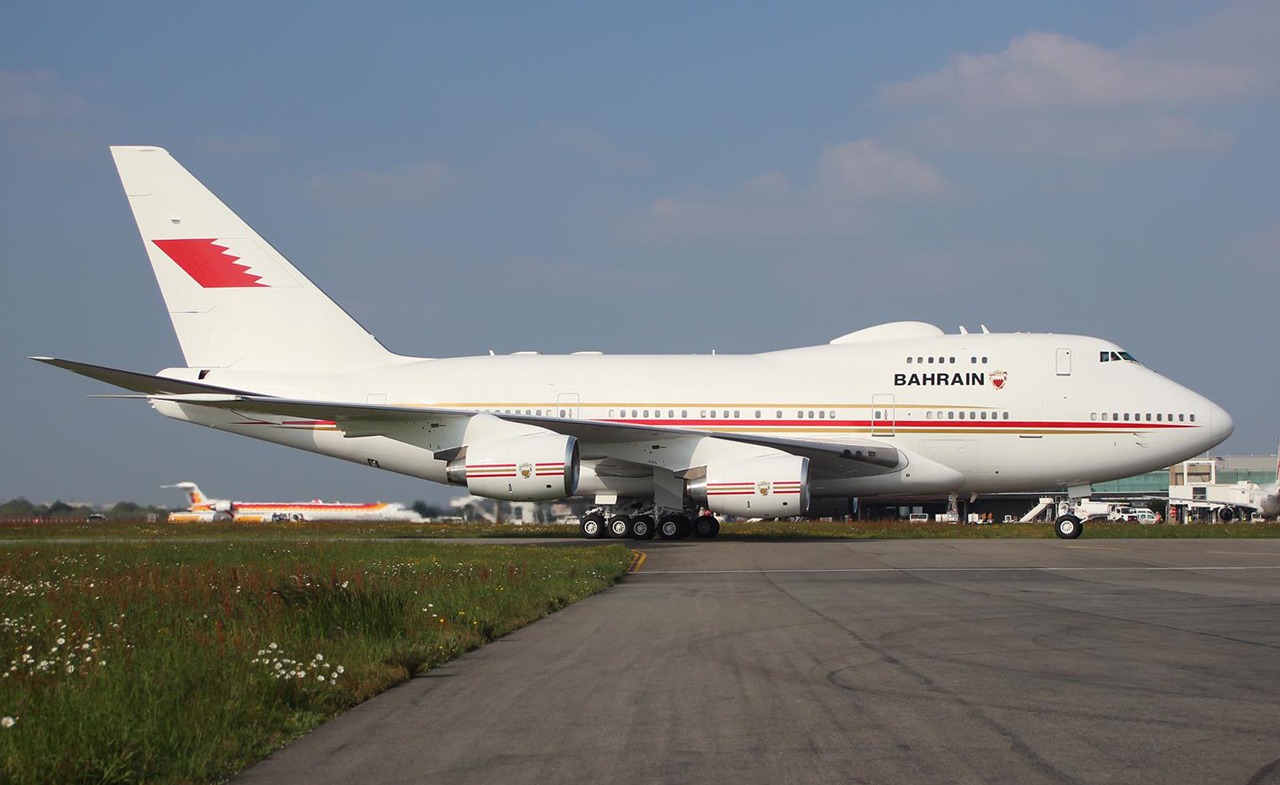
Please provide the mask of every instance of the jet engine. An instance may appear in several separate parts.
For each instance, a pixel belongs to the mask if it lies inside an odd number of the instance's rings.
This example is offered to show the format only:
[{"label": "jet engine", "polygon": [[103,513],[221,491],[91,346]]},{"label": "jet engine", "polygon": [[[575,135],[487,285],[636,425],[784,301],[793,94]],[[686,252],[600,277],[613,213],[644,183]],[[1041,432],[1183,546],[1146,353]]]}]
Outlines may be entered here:
[{"label": "jet engine", "polygon": [[212,510],[216,513],[228,514],[233,512],[233,502],[226,500],[220,500],[218,501],[214,501],[211,505]]},{"label": "jet engine", "polygon": [[787,517],[805,514],[809,504],[809,459],[788,454],[711,462],[695,476],[688,477],[686,490],[689,496],[713,512],[744,517]]},{"label": "jet engine", "polygon": [[542,433],[473,442],[465,446],[447,465],[447,479],[451,484],[466,485],[471,495],[513,501],[545,501],[571,496],[576,492],[580,469],[579,446],[575,437],[551,433]]}]

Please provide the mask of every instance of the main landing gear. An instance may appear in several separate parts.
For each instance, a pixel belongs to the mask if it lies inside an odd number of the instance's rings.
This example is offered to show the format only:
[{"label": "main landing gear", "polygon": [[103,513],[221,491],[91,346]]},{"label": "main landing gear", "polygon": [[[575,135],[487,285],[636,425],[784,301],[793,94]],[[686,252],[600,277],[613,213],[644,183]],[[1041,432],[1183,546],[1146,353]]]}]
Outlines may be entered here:
[{"label": "main landing gear", "polygon": [[1074,515],[1066,514],[1057,518],[1055,522],[1055,531],[1058,537],[1064,539],[1075,539],[1079,537],[1083,529],[1083,524],[1080,518]]},{"label": "main landing gear", "polygon": [[650,540],[657,536],[664,540],[678,540],[693,536],[704,539],[714,538],[720,531],[720,523],[713,515],[702,515],[692,519],[683,513],[671,513],[663,515],[656,524],[652,515],[642,514],[632,516],[624,514],[606,515],[603,510],[594,510],[583,516],[579,524],[580,535],[588,539],[600,539],[604,538],[621,539]]}]

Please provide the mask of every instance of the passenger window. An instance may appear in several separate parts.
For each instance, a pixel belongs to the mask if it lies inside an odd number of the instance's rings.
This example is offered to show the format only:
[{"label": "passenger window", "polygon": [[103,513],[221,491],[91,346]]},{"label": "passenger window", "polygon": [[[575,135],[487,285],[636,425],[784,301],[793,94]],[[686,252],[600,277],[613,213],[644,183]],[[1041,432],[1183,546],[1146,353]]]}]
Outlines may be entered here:
[{"label": "passenger window", "polygon": [[1126,412],[1125,414],[1124,412],[1124,421],[1126,421],[1126,422],[1130,420],[1130,414]]},{"label": "passenger window", "polygon": [[976,414],[977,413],[971,411],[969,414],[969,420],[973,420],[977,419]]},{"label": "passenger window", "polygon": [[668,417],[669,419],[673,419],[675,418],[675,414],[674,410],[668,410]]},{"label": "passenger window", "polygon": [[777,410],[776,413],[776,418],[780,420],[783,416],[783,414],[782,410]]},{"label": "passenger window", "polygon": [[953,411],[948,411],[947,415],[949,420],[955,418],[955,412]]},{"label": "passenger window", "polygon": [[980,415],[980,419],[986,420],[987,418],[987,412],[983,411]]},{"label": "passenger window", "polygon": [[926,419],[932,419],[933,417],[933,412],[931,411],[927,411],[926,414]]},{"label": "passenger window", "polygon": [[825,411],[819,411],[818,414],[819,419],[825,419]]},{"label": "passenger window", "polygon": [[701,410],[699,415],[701,419],[706,419],[707,417],[707,411],[705,410]]},{"label": "passenger window", "polygon": [[881,412],[877,409],[874,413],[874,418],[877,420],[881,419]]},{"label": "passenger window", "polygon": [[913,358],[911,357],[907,357],[906,360],[907,364],[912,364]]},{"label": "passenger window", "polygon": [[649,410],[643,410],[643,417],[648,419],[649,415]]},{"label": "passenger window", "polygon": [[797,419],[803,419],[804,415],[804,411],[798,411],[797,414]]},{"label": "passenger window", "polygon": [[934,359],[931,355],[928,359],[928,363],[931,364],[935,363],[934,362]]},{"label": "passenger window", "polygon": [[836,418],[836,413],[833,409],[831,412],[830,410],[830,416],[831,420]]},{"label": "passenger window", "polygon": [[1163,421],[1163,417],[1162,413],[1157,413],[1156,416],[1156,421],[1159,422]]},{"label": "passenger window", "polygon": [[954,364],[956,363],[956,359],[953,355],[952,357],[949,357],[949,362],[950,364]]},{"label": "passenger window", "polygon": [[762,413],[760,410],[756,410],[755,413],[755,419],[761,419]]},{"label": "passenger window", "polygon": [[1151,413],[1146,413],[1145,415],[1145,419],[1148,423],[1152,421],[1152,417]]},{"label": "passenger window", "polygon": [[1178,417],[1178,421],[1181,422],[1185,421],[1185,415],[1179,412]]},{"label": "passenger window", "polygon": [[982,364],[987,364],[988,362],[988,357],[984,356],[980,359]]},{"label": "passenger window", "polygon": [[1003,413],[1003,417],[1004,421],[1009,419],[1009,414],[1007,411]]},{"label": "passenger window", "polygon": [[716,416],[716,411],[711,409],[710,414],[710,418],[714,419]]},{"label": "passenger window", "polygon": [[[734,410],[733,415],[734,418],[740,418],[740,410]],[[726,417],[728,416],[728,412],[726,410]]]},{"label": "passenger window", "polygon": [[815,414],[813,410],[808,411],[808,417],[809,419],[813,419]]},{"label": "passenger window", "polygon": [[972,355],[971,360],[970,359],[971,364],[977,364],[977,357]]},{"label": "passenger window", "polygon": [[1104,412],[1102,414],[1102,420],[1105,421],[1109,421],[1109,417],[1108,413]]},{"label": "passenger window", "polygon": [[1196,416],[1194,413],[1189,416],[1191,422],[1195,422],[1196,420]]},{"label": "passenger window", "polygon": [[688,417],[688,411],[686,410],[681,410],[681,418],[683,419],[687,419]]},{"label": "passenger window", "polygon": [[1091,420],[1093,421],[1097,421],[1098,419],[1098,413],[1096,412],[1092,412],[1091,415]]}]

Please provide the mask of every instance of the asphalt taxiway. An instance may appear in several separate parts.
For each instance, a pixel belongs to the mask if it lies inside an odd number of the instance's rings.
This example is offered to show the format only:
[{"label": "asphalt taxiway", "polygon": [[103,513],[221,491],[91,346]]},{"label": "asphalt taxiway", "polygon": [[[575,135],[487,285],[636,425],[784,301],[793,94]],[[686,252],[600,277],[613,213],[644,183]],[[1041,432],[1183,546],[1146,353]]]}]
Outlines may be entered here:
[{"label": "asphalt taxiway", "polygon": [[701,542],[639,543],[645,559],[623,583],[396,688],[350,711],[239,775],[236,783],[886,783],[1280,783],[1280,540],[1084,540]]}]

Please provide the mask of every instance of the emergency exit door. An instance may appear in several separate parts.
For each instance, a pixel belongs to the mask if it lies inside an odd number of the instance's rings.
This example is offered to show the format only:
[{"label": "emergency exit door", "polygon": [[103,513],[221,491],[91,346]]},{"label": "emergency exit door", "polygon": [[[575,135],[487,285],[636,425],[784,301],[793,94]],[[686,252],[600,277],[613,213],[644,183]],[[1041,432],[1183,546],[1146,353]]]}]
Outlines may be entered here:
[{"label": "emergency exit door", "polygon": [[894,435],[896,425],[895,398],[894,394],[873,394],[871,417],[871,437],[890,437]]},{"label": "emergency exit door", "polygon": [[1071,375],[1071,350],[1068,348],[1058,348],[1056,351],[1056,374],[1059,376],[1066,376]]}]

